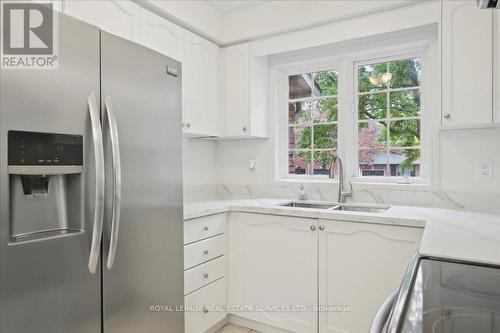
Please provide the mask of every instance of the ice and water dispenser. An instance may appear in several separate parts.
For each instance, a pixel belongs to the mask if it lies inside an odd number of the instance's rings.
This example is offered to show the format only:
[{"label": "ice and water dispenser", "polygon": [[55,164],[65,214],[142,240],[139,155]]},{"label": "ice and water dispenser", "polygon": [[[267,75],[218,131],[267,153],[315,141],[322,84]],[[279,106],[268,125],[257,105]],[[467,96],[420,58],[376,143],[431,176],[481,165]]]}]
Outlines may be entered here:
[{"label": "ice and water dispenser", "polygon": [[13,131],[8,131],[8,163],[9,185],[10,223],[10,242],[19,242],[42,239],[83,231],[83,137],[78,135]]}]

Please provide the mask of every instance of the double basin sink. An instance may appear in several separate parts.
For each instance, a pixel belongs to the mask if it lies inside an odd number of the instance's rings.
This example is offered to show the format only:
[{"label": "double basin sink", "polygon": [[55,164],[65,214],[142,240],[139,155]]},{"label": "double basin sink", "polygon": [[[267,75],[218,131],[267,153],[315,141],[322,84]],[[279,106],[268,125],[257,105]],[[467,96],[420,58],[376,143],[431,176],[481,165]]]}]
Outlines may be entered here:
[{"label": "double basin sink", "polygon": [[363,212],[368,213],[384,213],[391,207],[387,206],[381,206],[361,205],[341,204],[335,203],[319,202],[297,201],[292,201],[285,203],[279,205],[281,206],[298,208],[319,209],[341,211]]}]

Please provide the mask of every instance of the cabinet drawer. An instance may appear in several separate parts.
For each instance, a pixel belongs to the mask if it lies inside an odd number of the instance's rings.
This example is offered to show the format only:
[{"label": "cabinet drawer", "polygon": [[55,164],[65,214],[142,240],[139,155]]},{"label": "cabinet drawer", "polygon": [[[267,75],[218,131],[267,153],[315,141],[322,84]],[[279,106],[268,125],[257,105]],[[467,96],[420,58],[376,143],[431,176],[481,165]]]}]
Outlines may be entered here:
[{"label": "cabinet drawer", "polygon": [[185,294],[188,294],[195,290],[204,286],[220,278],[225,276],[226,268],[226,261],[225,256],[223,256],[208,262],[201,265],[185,271],[184,277],[185,281]]},{"label": "cabinet drawer", "polygon": [[184,269],[188,269],[195,266],[208,261],[222,255],[226,253],[226,241],[225,234],[223,234],[218,236],[187,245],[184,248]]},{"label": "cabinet drawer", "polygon": [[226,303],[226,284],[225,277],[185,297],[185,303],[187,308],[185,314],[185,333],[199,333],[204,332],[225,318],[226,312],[222,310]]},{"label": "cabinet drawer", "polygon": [[199,218],[192,219],[184,222],[184,244],[188,244],[194,242],[220,234],[224,233],[226,229],[226,214],[218,214]]}]

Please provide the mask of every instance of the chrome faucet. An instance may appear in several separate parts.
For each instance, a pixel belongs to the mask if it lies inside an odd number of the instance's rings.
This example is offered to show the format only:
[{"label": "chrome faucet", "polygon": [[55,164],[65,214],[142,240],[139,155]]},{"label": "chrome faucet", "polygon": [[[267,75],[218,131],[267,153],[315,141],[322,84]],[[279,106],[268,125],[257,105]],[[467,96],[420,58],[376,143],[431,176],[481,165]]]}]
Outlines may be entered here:
[{"label": "chrome faucet", "polygon": [[345,203],[346,196],[347,197],[352,197],[353,191],[351,182],[348,182],[349,188],[345,190],[344,177],[344,172],[342,159],[338,156],[334,156],[331,164],[329,176],[331,178],[335,178],[335,166],[336,162],[338,164],[339,172],[339,181],[338,198],[338,202],[341,203]]}]

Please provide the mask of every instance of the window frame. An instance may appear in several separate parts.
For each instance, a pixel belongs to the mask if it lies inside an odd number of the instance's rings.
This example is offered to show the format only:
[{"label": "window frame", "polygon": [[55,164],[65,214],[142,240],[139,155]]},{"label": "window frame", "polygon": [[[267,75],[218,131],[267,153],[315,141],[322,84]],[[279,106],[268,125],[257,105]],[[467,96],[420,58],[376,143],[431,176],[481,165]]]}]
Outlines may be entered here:
[{"label": "window frame", "polygon": [[[337,153],[343,157],[345,179],[356,185],[389,188],[411,187],[417,190],[434,190],[440,185],[435,181],[439,172],[439,148],[430,142],[439,142],[439,127],[441,108],[440,96],[439,55],[438,39],[436,35],[426,34],[409,41],[407,37],[398,37],[380,46],[369,44],[330,55],[321,52],[316,58],[306,53],[302,55],[281,56],[270,60],[270,94],[275,97],[271,102],[271,107],[274,111],[274,126],[276,130],[275,151],[275,181],[282,182],[336,183],[338,179],[325,177],[325,175],[296,175],[288,173],[288,76],[304,73],[331,70],[337,71],[339,79],[338,94],[338,120]],[[365,63],[369,64],[384,61],[409,58],[421,57],[422,69],[420,88],[422,96],[421,107],[421,177],[412,177],[409,182],[406,177],[371,176],[360,176],[358,170],[358,150],[357,64]]]},{"label": "window frame", "polygon": [[[393,54],[386,56],[376,57],[368,59],[353,61],[353,111],[354,115],[353,120],[353,128],[354,132],[353,145],[354,150],[352,163],[354,170],[352,170],[352,179],[357,182],[392,183],[415,184],[427,184],[429,176],[429,160],[427,154],[428,144],[424,134],[429,132],[425,130],[428,125],[428,117],[425,116],[427,112],[425,107],[427,98],[425,86],[427,85],[426,74],[425,50],[420,50],[406,53]],[[359,82],[358,67],[366,65],[390,62],[412,58],[420,58],[422,71],[420,81],[418,88],[421,94],[421,103],[420,107],[421,113],[421,117],[402,117],[401,119],[405,120],[418,119],[420,122],[420,177],[394,176],[360,176],[358,160],[359,148],[359,138],[358,134],[359,118],[359,96],[377,93],[387,93],[387,104],[389,107],[390,101],[390,93],[394,91],[401,91],[414,90],[416,87],[398,88],[394,89],[388,88],[375,91],[373,93],[367,92],[359,93]],[[388,107],[386,117],[382,119],[386,121],[388,126],[390,126],[390,122],[399,119],[390,117],[390,108]],[[385,150],[396,148],[389,145],[389,138],[387,138]],[[402,150],[408,147],[401,147]]]},{"label": "window frame", "polygon": [[[290,103],[319,101],[329,99],[337,99],[337,120],[333,121],[328,121],[321,123],[314,123],[314,116],[311,112],[311,117],[310,121],[306,127],[311,127],[311,147],[308,149],[304,148],[300,149],[290,149],[287,144],[287,161],[291,152],[309,152],[313,159],[311,163],[312,169],[312,174],[290,174],[287,167],[287,177],[292,178],[302,178],[325,179],[329,179],[328,175],[314,174],[314,152],[329,151],[335,150],[338,153],[339,129],[339,112],[340,114],[339,105],[339,86],[337,86],[337,95],[326,95],[318,97],[308,97],[292,99],[287,98],[287,106],[288,108]],[[314,128],[319,125],[335,125],[337,133],[336,143],[336,147],[332,148],[315,148],[314,143]],[[340,82],[340,76],[337,68],[333,68],[329,69],[317,70],[309,72],[301,72],[287,75],[287,80],[290,76],[302,74],[322,72],[324,71],[335,72],[337,75],[337,81]],[[290,124],[287,120],[287,133],[290,128],[299,127]],[[289,87],[287,84],[287,96],[289,96]],[[287,114],[288,116],[289,109],[287,109]]]}]

